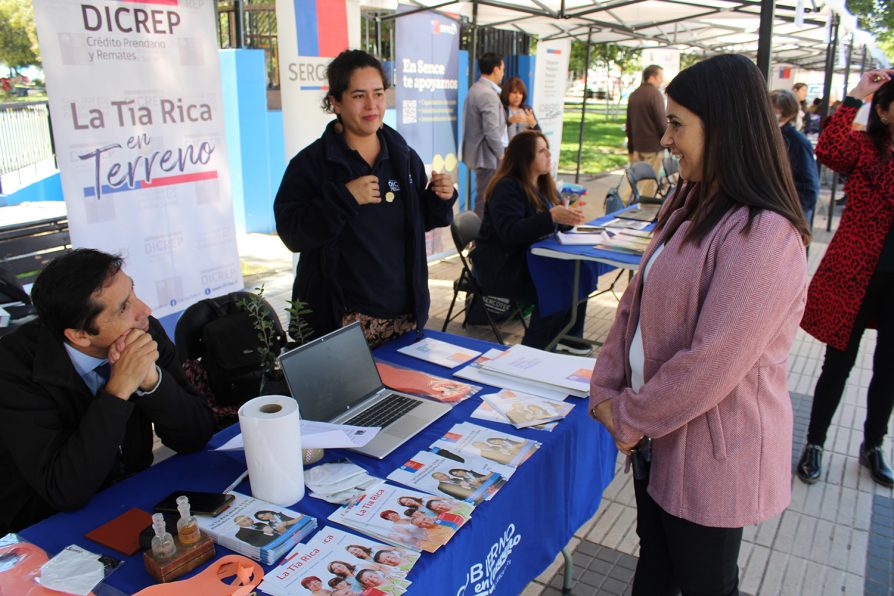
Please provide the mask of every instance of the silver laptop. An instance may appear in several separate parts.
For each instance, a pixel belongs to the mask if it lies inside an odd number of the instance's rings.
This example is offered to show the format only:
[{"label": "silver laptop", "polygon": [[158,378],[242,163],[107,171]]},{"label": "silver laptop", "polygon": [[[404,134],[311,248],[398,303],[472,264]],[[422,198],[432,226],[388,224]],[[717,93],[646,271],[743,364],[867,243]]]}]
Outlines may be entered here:
[{"label": "silver laptop", "polygon": [[291,395],[297,400],[301,417],[308,420],[364,426],[381,426],[382,430],[371,442],[355,451],[381,459],[449,410],[449,406],[390,390],[384,386],[359,324],[355,323],[282,354],[279,358]]}]

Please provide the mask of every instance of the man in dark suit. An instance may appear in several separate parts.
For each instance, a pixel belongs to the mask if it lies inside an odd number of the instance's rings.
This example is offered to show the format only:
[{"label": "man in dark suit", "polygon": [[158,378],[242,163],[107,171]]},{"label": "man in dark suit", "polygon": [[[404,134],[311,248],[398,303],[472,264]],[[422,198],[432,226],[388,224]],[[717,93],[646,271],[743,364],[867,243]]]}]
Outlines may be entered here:
[{"label": "man in dark suit", "polygon": [[194,451],[203,447],[214,431],[211,411],[185,380],[172,344],[148,306],[136,297],[132,279],[124,273],[122,258],[89,249],[79,249],[50,263],[35,282],[31,296],[40,318],[0,339],[0,479],[0,535],[22,529],[56,512],[81,508],[97,491],[126,476],[152,464],[153,428],[164,444],[177,451]]},{"label": "man in dark suit", "polygon": [[479,69],[481,76],[469,89],[464,105],[461,147],[461,157],[463,162],[474,171],[476,179],[475,186],[476,193],[474,211],[483,218],[483,202],[484,190],[495,172],[508,143],[508,131],[506,121],[506,111],[500,99],[501,90],[500,85],[504,75],[504,62],[501,55],[494,53],[485,53],[478,60]]}]

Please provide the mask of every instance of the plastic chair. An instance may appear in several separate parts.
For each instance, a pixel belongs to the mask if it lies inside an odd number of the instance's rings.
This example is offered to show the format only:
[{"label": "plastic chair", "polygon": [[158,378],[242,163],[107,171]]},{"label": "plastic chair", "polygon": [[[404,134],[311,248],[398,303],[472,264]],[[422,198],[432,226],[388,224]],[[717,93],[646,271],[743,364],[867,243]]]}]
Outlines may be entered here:
[{"label": "plastic chair", "polygon": [[664,199],[671,195],[679,179],[679,163],[673,155],[666,155],[663,160],[663,173],[662,188],[659,189],[659,193]]},{"label": "plastic chair", "polygon": [[658,177],[651,165],[645,162],[634,162],[627,167],[626,172],[627,179],[632,190],[631,200],[630,203],[651,204],[662,204],[664,197],[659,195],[647,196],[641,194],[638,186],[641,182],[650,181],[654,183],[656,190],[660,187],[660,182]]},{"label": "plastic chair", "polygon": [[[495,298],[484,293],[472,272],[468,258],[468,254],[471,243],[477,239],[481,225],[481,220],[477,214],[471,211],[466,211],[455,216],[450,228],[455,247],[459,255],[463,270],[453,284],[454,293],[442,328],[442,332],[446,331],[448,323],[465,312],[465,307],[453,315],[453,311],[459,292],[465,292],[468,297],[477,296],[480,302],[486,318],[497,340],[501,345],[505,343],[498,327],[485,303],[486,298]],[[521,315],[522,310],[515,300],[509,300],[510,308],[510,319],[517,315]],[[523,316],[519,316],[524,328],[528,329]],[[466,328],[465,320],[461,327]]]}]

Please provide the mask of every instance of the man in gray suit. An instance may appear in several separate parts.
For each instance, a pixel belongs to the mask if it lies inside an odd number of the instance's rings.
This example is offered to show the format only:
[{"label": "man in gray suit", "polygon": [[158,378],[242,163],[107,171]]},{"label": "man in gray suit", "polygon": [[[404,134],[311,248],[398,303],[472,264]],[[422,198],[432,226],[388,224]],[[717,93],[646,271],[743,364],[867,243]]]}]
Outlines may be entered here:
[{"label": "man in gray suit", "polygon": [[500,84],[504,75],[504,63],[501,55],[494,53],[485,53],[479,58],[478,63],[481,76],[469,89],[464,105],[461,153],[462,161],[475,172],[475,212],[482,218],[484,206],[483,199],[485,188],[495,172],[508,142],[508,135],[505,110],[500,98]]}]

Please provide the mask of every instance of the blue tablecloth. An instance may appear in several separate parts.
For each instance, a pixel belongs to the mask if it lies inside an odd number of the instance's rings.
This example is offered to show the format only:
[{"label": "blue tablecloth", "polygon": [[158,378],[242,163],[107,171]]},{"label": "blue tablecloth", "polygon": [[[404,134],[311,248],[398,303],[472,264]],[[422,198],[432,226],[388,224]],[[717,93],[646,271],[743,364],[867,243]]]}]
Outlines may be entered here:
[{"label": "blue tablecloth", "polygon": [[[551,432],[513,429],[506,425],[471,419],[475,423],[542,441],[543,447],[523,465],[496,496],[476,509],[472,518],[447,545],[434,554],[424,554],[407,578],[413,582],[409,593],[470,595],[479,593],[516,594],[549,565],[579,527],[595,514],[603,491],[613,477],[616,449],[610,435],[587,415],[586,400],[569,398],[577,407]],[[242,452],[216,452],[211,450],[238,433],[238,424],[217,433],[206,450],[195,454],[177,455],[94,496],[86,507],[73,513],[60,513],[20,533],[52,555],[74,542],[90,550],[122,558],[119,554],[84,538],[84,534],[135,506],[151,513],[153,504],[175,489],[221,491],[246,469]],[[327,452],[324,462],[347,457],[383,478],[418,451],[425,449],[456,423],[465,421],[482,400],[475,396],[462,403],[382,461],[339,450]],[[111,586],[132,594],[153,582],[144,568],[141,553],[125,559],[126,563],[107,580]],[[394,363],[421,369],[442,376],[451,376],[445,368],[399,354],[396,349],[413,341],[411,333],[375,351],[375,356]],[[320,529],[328,523],[325,518],[335,510],[335,506],[307,496],[291,508],[317,517]],[[482,351],[498,346],[491,343],[427,330],[426,335]],[[241,493],[251,494],[247,479],[235,489]],[[229,550],[218,547],[218,555],[229,554]]]},{"label": "blue tablecloth", "polygon": [[[575,261],[535,255],[529,251],[527,257],[529,269],[537,292],[538,304],[542,316],[546,316],[567,310],[571,307],[571,298]],[[569,255],[603,259],[634,265],[639,265],[641,256],[596,248],[584,245],[562,245],[555,235],[531,245],[531,248],[544,248],[565,253]],[[581,259],[578,300],[582,300],[597,287],[599,277],[616,268],[609,264]],[[614,213],[592,220],[588,225],[599,225],[613,219],[616,214]]]}]

